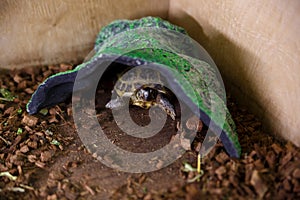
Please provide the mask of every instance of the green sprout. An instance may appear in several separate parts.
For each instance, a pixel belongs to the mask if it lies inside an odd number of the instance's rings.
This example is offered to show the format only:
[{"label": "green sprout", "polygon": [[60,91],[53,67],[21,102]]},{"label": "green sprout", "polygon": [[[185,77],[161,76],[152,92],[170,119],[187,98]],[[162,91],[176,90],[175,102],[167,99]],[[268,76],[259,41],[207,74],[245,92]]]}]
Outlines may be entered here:
[{"label": "green sprout", "polygon": [[11,94],[12,93],[7,90],[8,89],[0,88],[0,89],[0,93],[2,96],[1,98],[0,96],[0,100],[5,101],[12,101],[16,98]]},{"label": "green sprout", "polygon": [[23,111],[20,107],[17,111],[17,114],[20,114],[18,115],[22,114]]},{"label": "green sprout", "polygon": [[23,129],[22,128],[18,128],[17,133],[17,135],[19,135],[23,133]]},{"label": "green sprout", "polygon": [[193,183],[191,182],[199,181],[201,176],[203,176],[204,172],[201,168],[201,160],[202,157],[199,153],[198,155],[197,164],[197,168],[192,167],[191,164],[187,163],[184,163],[184,167],[183,167],[182,171],[187,172],[197,172],[197,175],[193,178],[186,181],[189,183]]},{"label": "green sprout", "polygon": [[38,112],[43,115],[44,115],[44,116],[48,114],[48,109],[46,108],[42,109]]},{"label": "green sprout", "polygon": [[55,139],[54,138],[51,142],[51,144],[58,146],[60,145],[60,142]]}]

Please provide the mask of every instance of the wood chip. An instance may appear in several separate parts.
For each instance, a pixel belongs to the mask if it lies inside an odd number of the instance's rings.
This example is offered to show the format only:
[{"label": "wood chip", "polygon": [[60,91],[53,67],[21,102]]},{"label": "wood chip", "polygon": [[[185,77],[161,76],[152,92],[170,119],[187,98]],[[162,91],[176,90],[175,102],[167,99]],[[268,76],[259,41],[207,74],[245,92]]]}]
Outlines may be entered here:
[{"label": "wood chip", "polygon": [[22,153],[26,153],[30,150],[29,149],[27,145],[25,145],[21,147],[20,150]]},{"label": "wood chip", "polygon": [[41,153],[40,158],[42,162],[46,162],[50,160],[51,160],[52,154],[50,151],[45,151]]},{"label": "wood chip", "polygon": [[28,155],[27,158],[29,162],[34,163],[35,163],[37,158],[36,155]]},{"label": "wood chip", "polygon": [[19,83],[18,86],[18,90],[22,90],[26,88],[27,88],[27,81],[23,81]]},{"label": "wood chip", "polygon": [[271,145],[271,146],[275,152],[277,154],[281,153],[283,150],[278,144],[274,143]]},{"label": "wood chip", "polygon": [[68,107],[67,110],[67,114],[68,116],[72,116],[72,112],[73,112],[71,107]]},{"label": "wood chip", "polygon": [[38,118],[33,116],[28,115],[24,115],[23,120],[22,118],[22,123],[29,126],[29,127],[33,127],[37,124],[38,120]]},{"label": "wood chip", "polygon": [[50,172],[49,177],[50,179],[57,180],[61,180],[65,178],[65,175],[63,174],[61,170],[57,170]]},{"label": "wood chip", "polygon": [[224,166],[220,166],[215,172],[217,175],[219,180],[222,180],[222,175],[226,173],[226,168]]},{"label": "wood chip", "polygon": [[283,186],[286,191],[290,191],[291,189],[291,185],[288,179],[285,179],[283,182]]},{"label": "wood chip", "polygon": [[6,115],[11,115],[15,109],[14,107],[10,107],[6,109],[3,114]]},{"label": "wood chip", "polygon": [[48,195],[47,198],[47,200],[57,200],[58,198],[56,194],[51,194],[53,195]]},{"label": "wood chip", "polygon": [[33,94],[34,92],[34,90],[30,88],[26,88],[24,91],[28,94]]},{"label": "wood chip", "polygon": [[34,149],[38,149],[37,148],[38,145],[36,141],[29,141],[27,144],[30,148]]},{"label": "wood chip", "polygon": [[296,168],[293,172],[293,174],[292,174],[294,178],[296,178],[300,179],[300,169],[298,168]]},{"label": "wood chip", "polygon": [[199,132],[202,130],[203,126],[203,124],[201,120],[198,120],[200,119],[196,116],[192,116],[194,117],[189,118],[186,123],[186,127],[191,130]]},{"label": "wood chip", "polygon": [[255,161],[254,162],[255,167],[257,170],[261,170],[265,168],[264,165],[260,159],[259,159]]},{"label": "wood chip", "polygon": [[286,177],[291,175],[293,171],[296,167],[295,163],[291,162],[287,163],[286,165],[282,166],[281,167],[281,174]]},{"label": "wood chip", "polygon": [[50,123],[58,123],[59,122],[54,114],[53,116],[50,116],[52,117],[48,120],[49,122]]},{"label": "wood chip", "polygon": [[217,161],[218,162],[221,164],[222,164],[229,160],[229,156],[224,152],[222,152],[218,154],[215,158]]},{"label": "wood chip", "polygon": [[292,158],[292,154],[293,153],[289,152],[281,159],[280,163],[282,167],[286,165]]},{"label": "wood chip", "polygon": [[251,177],[253,173],[253,170],[254,166],[251,162],[251,164],[247,164],[245,167],[245,182],[247,185],[250,181]]},{"label": "wood chip", "polygon": [[274,151],[271,150],[270,152],[269,150],[266,156],[266,160],[270,168],[274,168],[276,164],[276,156],[274,152]]},{"label": "wood chip", "polygon": [[55,107],[49,109],[49,114],[51,115],[55,115],[57,112]]},{"label": "wood chip", "polygon": [[23,79],[22,77],[17,74],[13,77],[13,79],[16,83],[20,83]]},{"label": "wood chip", "polygon": [[252,174],[250,182],[252,186],[253,186],[256,192],[260,198],[263,198],[268,189],[268,188],[261,178],[258,171],[256,170],[254,170]]},{"label": "wood chip", "polygon": [[0,108],[2,111],[5,107],[5,104],[0,104]]},{"label": "wood chip", "polygon": [[300,186],[299,182],[296,182],[292,185],[294,185],[293,190],[293,192],[298,193],[300,193]]},{"label": "wood chip", "polygon": [[36,161],[35,164],[37,167],[44,168],[45,167],[45,163],[38,161]]},{"label": "wood chip", "polygon": [[191,143],[190,139],[185,138],[181,137],[180,138],[180,144],[183,149],[187,150],[191,150]]}]

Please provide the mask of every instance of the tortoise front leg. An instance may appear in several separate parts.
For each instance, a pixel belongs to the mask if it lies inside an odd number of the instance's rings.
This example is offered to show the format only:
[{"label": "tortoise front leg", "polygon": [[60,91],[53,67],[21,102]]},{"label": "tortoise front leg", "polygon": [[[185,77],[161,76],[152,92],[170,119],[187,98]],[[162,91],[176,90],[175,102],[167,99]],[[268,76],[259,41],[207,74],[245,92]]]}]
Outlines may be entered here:
[{"label": "tortoise front leg", "polygon": [[111,99],[105,106],[106,108],[120,110],[118,109],[124,108],[125,104],[126,105],[123,99],[119,97],[118,97],[114,99]]},{"label": "tortoise front leg", "polygon": [[159,107],[163,110],[174,120],[175,120],[176,115],[175,113],[174,106],[170,103],[168,99],[164,97],[161,93],[159,93],[156,98],[156,102]]}]

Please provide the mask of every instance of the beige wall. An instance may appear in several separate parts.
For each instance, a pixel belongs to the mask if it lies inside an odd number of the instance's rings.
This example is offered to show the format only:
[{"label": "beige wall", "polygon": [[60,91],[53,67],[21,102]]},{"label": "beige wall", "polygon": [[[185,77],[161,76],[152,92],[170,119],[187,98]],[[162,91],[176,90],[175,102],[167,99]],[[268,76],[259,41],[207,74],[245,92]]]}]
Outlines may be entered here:
[{"label": "beige wall", "polygon": [[171,0],[170,4],[169,19],[187,28],[191,35],[201,43],[209,52],[219,67],[221,72],[234,96],[239,97],[239,102],[250,107],[252,111],[262,118],[266,127],[276,134],[280,134],[300,146],[300,38],[300,1],[294,0],[280,1],[282,0],[268,0],[264,1],[256,0],[249,1],[231,0],[218,0],[214,1],[198,0]]},{"label": "beige wall", "polygon": [[0,0],[0,47],[0,67],[5,68],[20,67],[41,64],[65,62],[82,60],[92,47],[96,36],[102,26],[107,24],[116,19],[126,18],[130,19],[135,18],[139,18],[148,15],[155,15],[166,19],[167,15],[169,2],[168,0],[76,0],[53,0],[49,1],[43,0]]},{"label": "beige wall", "polygon": [[150,15],[160,16],[186,28],[192,37],[199,41],[209,52],[219,67],[229,89],[238,99],[240,103],[245,104],[263,120],[265,127],[269,128],[274,134],[280,134],[300,146],[300,65],[300,19],[299,15],[300,1],[294,0],[261,0],[217,0],[213,1],[199,0],[78,0],[57,0],[49,1],[33,0],[29,1],[17,0],[1,0],[0,5],[0,47],[0,67],[4,68],[19,67],[38,64],[45,64],[74,61],[84,58],[92,46],[100,27],[118,18],[137,18]]}]

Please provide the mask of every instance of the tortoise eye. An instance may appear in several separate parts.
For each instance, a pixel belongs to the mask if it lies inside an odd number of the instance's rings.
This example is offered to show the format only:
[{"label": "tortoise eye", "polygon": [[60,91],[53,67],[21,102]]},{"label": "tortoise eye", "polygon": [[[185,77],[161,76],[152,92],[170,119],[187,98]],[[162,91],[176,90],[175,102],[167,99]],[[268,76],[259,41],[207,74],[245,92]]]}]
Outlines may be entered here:
[{"label": "tortoise eye", "polygon": [[149,95],[149,91],[143,90],[144,91],[143,93],[143,97],[146,101],[148,99]]},{"label": "tortoise eye", "polygon": [[141,90],[138,90],[136,94],[137,99],[138,98],[141,98],[142,96]]}]

